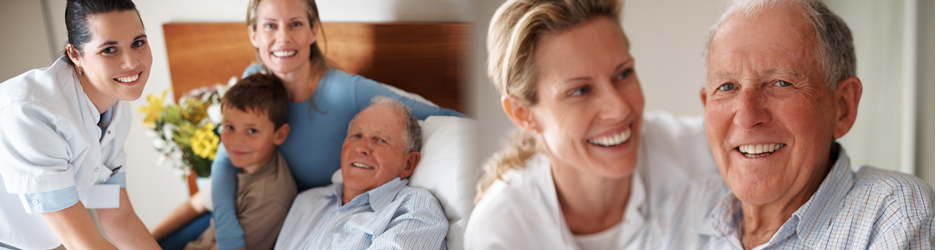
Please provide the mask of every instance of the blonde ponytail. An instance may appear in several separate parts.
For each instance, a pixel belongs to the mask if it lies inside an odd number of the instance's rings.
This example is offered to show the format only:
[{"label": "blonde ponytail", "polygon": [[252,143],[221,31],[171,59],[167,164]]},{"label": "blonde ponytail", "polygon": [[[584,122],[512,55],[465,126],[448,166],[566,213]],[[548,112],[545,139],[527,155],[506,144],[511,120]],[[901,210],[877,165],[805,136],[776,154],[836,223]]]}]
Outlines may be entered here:
[{"label": "blonde ponytail", "polygon": [[535,136],[519,130],[514,130],[511,134],[503,148],[487,160],[483,167],[486,173],[480,180],[478,186],[478,194],[474,202],[479,201],[485,191],[497,180],[510,170],[524,167],[528,159],[540,151],[538,140]]}]

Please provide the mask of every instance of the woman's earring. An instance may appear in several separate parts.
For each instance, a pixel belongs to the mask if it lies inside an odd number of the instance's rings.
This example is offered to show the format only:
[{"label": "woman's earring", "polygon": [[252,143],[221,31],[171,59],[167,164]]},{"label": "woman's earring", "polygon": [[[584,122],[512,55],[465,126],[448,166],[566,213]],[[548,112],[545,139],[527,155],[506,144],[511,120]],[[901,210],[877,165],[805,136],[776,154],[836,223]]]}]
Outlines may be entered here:
[{"label": "woman's earring", "polygon": [[78,67],[78,74],[79,76],[83,76],[83,69],[80,67]]}]

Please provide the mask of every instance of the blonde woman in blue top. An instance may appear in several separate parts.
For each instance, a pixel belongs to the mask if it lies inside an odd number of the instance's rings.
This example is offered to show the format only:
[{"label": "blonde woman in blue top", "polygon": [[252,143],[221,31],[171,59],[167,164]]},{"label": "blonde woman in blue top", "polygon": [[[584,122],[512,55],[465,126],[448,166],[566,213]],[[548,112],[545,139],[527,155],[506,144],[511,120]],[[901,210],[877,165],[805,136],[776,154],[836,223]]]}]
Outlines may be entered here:
[{"label": "blonde woman in blue top", "polygon": [[[278,148],[285,157],[296,180],[299,191],[330,184],[331,174],[340,168],[340,150],[349,122],[360,111],[367,107],[374,96],[386,96],[399,100],[411,108],[414,115],[421,120],[431,115],[462,115],[454,111],[440,108],[432,104],[413,100],[372,80],[331,68],[316,43],[322,32],[315,0],[251,0],[248,9],[248,34],[263,65],[248,68],[247,74],[259,71],[264,71],[279,77],[288,91],[290,102],[289,123],[293,128],[290,137]],[[225,151],[219,150],[212,168],[212,197],[218,249],[233,249],[244,248],[243,233],[235,215],[234,208],[237,169],[232,166]]]},{"label": "blonde woman in blue top", "polygon": [[[133,210],[125,188],[124,172],[127,167],[123,145],[127,137],[132,117],[128,101],[139,99],[149,75],[152,58],[142,22],[134,4],[128,0],[68,0],[65,15],[68,38],[66,53],[49,67],[29,71],[0,84],[0,202],[0,249],[50,249],[63,244],[68,249],[115,249],[119,248],[152,249],[159,248]],[[88,210],[95,207],[104,232],[109,237],[110,243],[97,231]]]}]

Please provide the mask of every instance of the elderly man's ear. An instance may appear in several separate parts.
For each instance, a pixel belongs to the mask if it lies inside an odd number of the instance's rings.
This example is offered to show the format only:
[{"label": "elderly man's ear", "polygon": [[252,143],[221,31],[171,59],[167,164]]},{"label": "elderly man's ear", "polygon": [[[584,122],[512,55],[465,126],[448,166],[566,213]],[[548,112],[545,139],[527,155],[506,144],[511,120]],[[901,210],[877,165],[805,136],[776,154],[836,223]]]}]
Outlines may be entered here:
[{"label": "elderly man's ear", "polygon": [[859,103],[863,89],[861,81],[856,77],[849,77],[839,82],[837,87],[834,91],[833,97],[834,96],[836,104],[836,124],[833,133],[834,138],[838,139],[845,135],[851,128],[856,120]]},{"label": "elderly man's ear", "polygon": [[413,152],[407,153],[406,164],[406,165],[403,171],[400,176],[401,179],[410,177],[411,176],[420,160],[420,156],[419,152]]}]

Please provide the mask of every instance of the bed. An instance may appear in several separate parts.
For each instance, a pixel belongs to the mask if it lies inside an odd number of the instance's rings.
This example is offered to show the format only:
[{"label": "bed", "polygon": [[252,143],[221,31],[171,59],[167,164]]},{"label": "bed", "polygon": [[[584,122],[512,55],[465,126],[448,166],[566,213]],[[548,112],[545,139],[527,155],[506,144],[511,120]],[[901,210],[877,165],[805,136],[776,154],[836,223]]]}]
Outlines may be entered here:
[{"label": "bed", "polygon": [[[414,22],[395,22],[391,23],[323,23],[324,39],[320,39],[320,47],[335,67],[352,74],[358,74],[418,95],[440,106],[465,113],[469,103],[463,99],[467,78],[472,26],[462,23]],[[424,142],[421,161],[412,176],[410,185],[429,189],[440,201],[450,222],[450,228],[447,240],[450,249],[462,249],[461,239],[473,204],[476,183],[481,173],[475,152],[477,144],[475,120],[454,117],[430,117],[422,121]],[[233,75],[239,77],[247,66],[257,63],[254,49],[249,41],[245,23],[168,23],[163,25],[170,72],[175,100],[191,89],[227,82]],[[192,193],[197,189],[193,180],[188,183]]]}]

